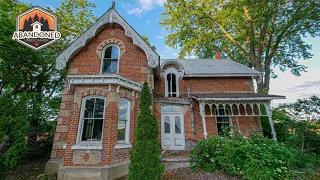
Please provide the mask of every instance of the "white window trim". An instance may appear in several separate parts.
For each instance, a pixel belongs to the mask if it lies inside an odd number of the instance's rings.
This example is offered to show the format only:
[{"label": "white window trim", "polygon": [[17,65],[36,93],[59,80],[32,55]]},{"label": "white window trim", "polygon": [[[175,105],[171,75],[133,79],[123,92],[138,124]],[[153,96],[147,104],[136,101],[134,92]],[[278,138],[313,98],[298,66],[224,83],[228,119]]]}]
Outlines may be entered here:
[{"label": "white window trim", "polygon": [[109,44],[105,46],[102,51],[101,62],[100,69],[100,73],[103,74],[107,74],[109,73],[104,73],[103,70],[103,62],[105,54],[105,50],[109,47],[113,46],[117,48],[118,48],[118,61],[117,70],[117,74],[119,74],[119,69],[120,55],[121,51],[120,53],[120,48],[115,44]]},{"label": "white window trim", "polygon": [[[220,110],[224,110],[225,111],[225,115],[227,116],[222,116],[223,117],[228,117],[229,121],[229,126],[232,126],[232,119],[230,115],[229,115],[231,110],[222,108],[215,108],[215,112]],[[218,123],[217,118],[221,117],[221,116],[217,116],[215,117],[216,121],[216,130],[217,130],[216,132],[219,137],[218,127]],[[230,128],[230,132],[231,134],[233,130],[231,129],[233,128]],[[221,124],[226,124],[228,123],[224,123],[218,122]]]},{"label": "white window trim", "polygon": [[[125,98],[121,98],[119,102],[119,109],[120,107],[120,101],[125,101],[128,105],[128,111],[127,115],[128,123],[127,121],[126,125],[125,140],[117,141],[116,147],[114,148],[118,149],[125,148],[130,148],[133,146],[130,143],[130,127],[131,121],[130,117],[131,111],[131,102],[130,100]],[[119,122],[119,114],[118,116],[118,124]],[[120,110],[119,111],[120,113]]]},{"label": "white window trim", "polygon": [[[176,78],[176,97],[179,97],[179,79],[180,75],[178,71],[174,68],[171,67],[167,69],[166,70],[164,74],[165,86],[165,97],[169,97],[168,83],[167,79],[167,75],[171,73],[175,74]],[[171,96],[172,98],[172,94],[171,92]]]},{"label": "white window trim", "polygon": [[[72,146],[72,149],[102,149],[102,144],[104,127],[104,123],[106,107],[106,98],[102,96],[90,95],[91,96],[84,97],[82,98],[81,109],[80,117],[78,126],[78,130],[77,135],[76,144]],[[102,120],[103,118],[102,129],[101,140],[99,141],[81,141],[83,126],[84,122],[83,120],[85,105],[86,100],[91,98],[99,98],[104,100],[104,106],[103,115]]]}]

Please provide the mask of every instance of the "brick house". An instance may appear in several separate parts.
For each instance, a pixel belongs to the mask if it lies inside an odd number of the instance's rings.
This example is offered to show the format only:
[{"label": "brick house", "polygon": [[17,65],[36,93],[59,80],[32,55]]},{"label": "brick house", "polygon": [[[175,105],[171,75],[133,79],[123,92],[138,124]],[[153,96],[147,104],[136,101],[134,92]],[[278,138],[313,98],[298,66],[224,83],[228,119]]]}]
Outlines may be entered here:
[{"label": "brick house", "polygon": [[231,132],[237,131],[243,135],[249,137],[252,131],[262,132],[260,117],[267,116],[276,139],[270,112],[270,100],[285,98],[281,96],[254,93],[253,77],[259,77],[261,73],[231,60],[221,58],[221,54],[217,51],[215,59],[162,59],[120,15],[113,6],[101,17],[83,34],[77,39],[61,54],[56,58],[56,68],[60,70],[67,69],[67,76],[61,103],[51,157],[46,166],[46,174],[58,172],[58,179],[111,179],[125,175],[128,171],[129,153],[134,141],[134,131],[139,113],[139,101],[141,88],[144,81],[148,82],[153,94],[153,112],[156,116],[159,126],[159,145],[162,149],[177,150],[188,150],[200,139],[218,135],[224,126],[234,126]]}]

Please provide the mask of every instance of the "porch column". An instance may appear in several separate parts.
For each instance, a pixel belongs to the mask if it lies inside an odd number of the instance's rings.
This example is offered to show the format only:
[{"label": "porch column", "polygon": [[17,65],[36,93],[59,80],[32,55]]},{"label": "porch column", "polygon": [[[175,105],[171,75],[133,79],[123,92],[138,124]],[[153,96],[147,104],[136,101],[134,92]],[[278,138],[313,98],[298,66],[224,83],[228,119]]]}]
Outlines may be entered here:
[{"label": "porch column", "polygon": [[200,102],[202,103],[199,102],[200,109],[200,114],[202,118],[203,126],[204,136],[206,140],[207,138],[206,123],[205,116],[205,106],[204,102]]},{"label": "porch column", "polygon": [[277,141],[276,133],[275,131],[273,122],[272,117],[272,113],[270,105],[270,101],[264,105],[266,105],[266,111],[269,121],[271,128],[271,132],[273,136],[273,140],[276,141]]}]

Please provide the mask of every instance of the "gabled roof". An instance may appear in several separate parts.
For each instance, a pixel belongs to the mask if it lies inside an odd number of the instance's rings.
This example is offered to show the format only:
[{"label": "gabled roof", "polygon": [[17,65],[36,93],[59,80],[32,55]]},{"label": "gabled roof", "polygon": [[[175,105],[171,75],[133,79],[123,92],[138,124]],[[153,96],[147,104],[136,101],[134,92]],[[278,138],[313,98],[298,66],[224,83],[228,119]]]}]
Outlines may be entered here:
[{"label": "gabled roof", "polygon": [[168,64],[180,64],[181,68],[184,72],[183,78],[184,77],[213,77],[236,76],[261,76],[261,73],[257,71],[239,63],[228,59],[161,59],[161,68]]},{"label": "gabled roof", "polygon": [[108,24],[115,23],[121,25],[125,31],[125,35],[133,39],[133,43],[142,49],[145,53],[147,57],[148,66],[154,68],[158,67],[159,63],[160,56],[152,49],[138,33],[123,19],[115,9],[111,8],[104,14],[90,27],[81,35],[66,49],[56,58],[56,69],[61,70],[65,68],[68,61],[83,47],[94,37]]}]

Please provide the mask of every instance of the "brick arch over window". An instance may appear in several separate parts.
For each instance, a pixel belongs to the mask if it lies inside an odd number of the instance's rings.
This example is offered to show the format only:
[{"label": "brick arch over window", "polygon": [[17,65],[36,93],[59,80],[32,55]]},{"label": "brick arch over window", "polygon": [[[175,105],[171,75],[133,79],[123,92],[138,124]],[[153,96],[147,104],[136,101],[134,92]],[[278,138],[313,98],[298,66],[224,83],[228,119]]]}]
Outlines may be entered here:
[{"label": "brick arch over window", "polygon": [[125,52],[125,47],[124,43],[120,40],[115,38],[111,38],[107,39],[101,42],[98,46],[96,50],[96,53],[100,59],[102,56],[103,50],[105,46],[109,44],[113,44],[117,45],[120,49],[120,58]]}]

